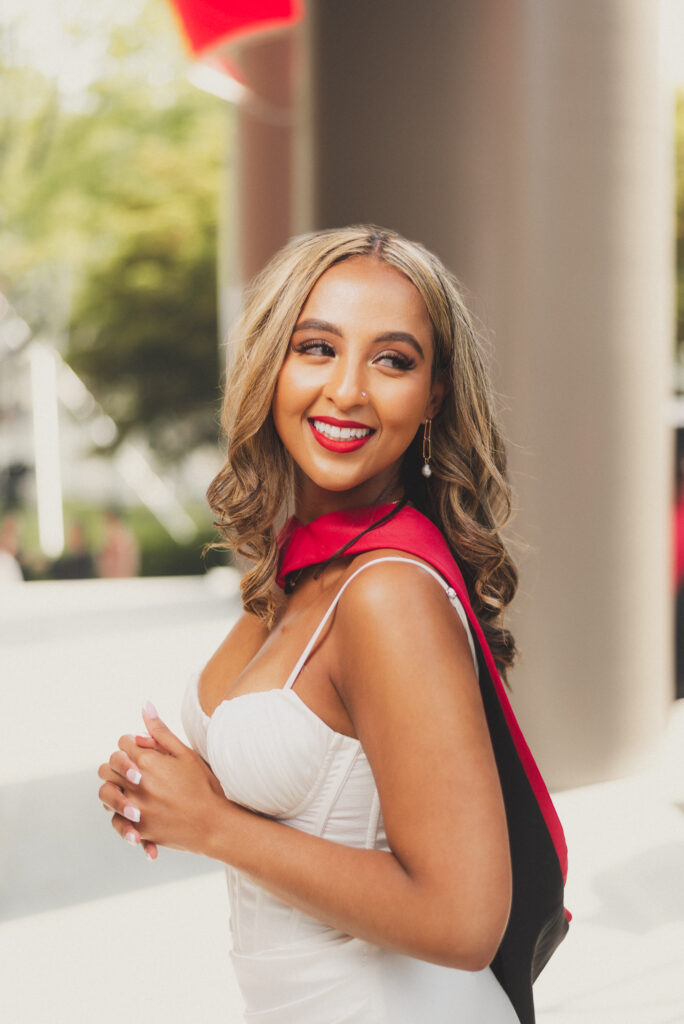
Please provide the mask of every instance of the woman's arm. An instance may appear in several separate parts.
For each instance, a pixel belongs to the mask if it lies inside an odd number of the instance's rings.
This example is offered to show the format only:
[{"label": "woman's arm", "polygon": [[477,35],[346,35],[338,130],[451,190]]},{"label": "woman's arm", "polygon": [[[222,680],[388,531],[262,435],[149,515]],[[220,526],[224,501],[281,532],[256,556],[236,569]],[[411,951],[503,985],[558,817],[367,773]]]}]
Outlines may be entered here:
[{"label": "woman's arm", "polygon": [[[145,750],[138,755],[143,778],[135,795],[124,792],[121,800],[135,799],[142,812],[139,834],[166,845],[179,845],[230,863],[286,902],[339,929],[382,946],[441,964],[477,971],[491,961],[505,928],[510,904],[510,864],[505,814],[489,736],[465,632],[442,590],[432,578],[410,566],[386,563],[357,578],[340,603],[331,635],[333,679],[353,719],[378,786],[391,853],[347,847],[293,829],[227,802],[207,766],[156,719],[146,718],[149,731],[172,757]],[[135,753],[134,742],[125,736],[121,742],[124,758]],[[131,823],[117,815],[114,822],[119,831],[131,830]],[[106,802],[120,809],[109,790]]]}]

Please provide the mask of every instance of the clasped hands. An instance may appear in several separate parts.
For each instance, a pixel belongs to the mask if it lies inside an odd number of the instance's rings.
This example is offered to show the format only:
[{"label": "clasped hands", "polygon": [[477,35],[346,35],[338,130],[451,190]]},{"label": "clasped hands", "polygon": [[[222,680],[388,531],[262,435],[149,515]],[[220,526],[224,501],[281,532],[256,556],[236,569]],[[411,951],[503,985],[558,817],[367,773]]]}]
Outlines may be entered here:
[{"label": "clasped hands", "polygon": [[106,809],[112,813],[112,825],[121,837],[133,845],[141,845],[150,861],[156,859],[159,845],[204,854],[211,820],[220,803],[224,808],[227,802],[219,782],[199,755],[179,739],[160,719],[154,706],[148,702],[143,709],[143,717],[149,735],[123,735],[108,761],[99,766],[98,775],[104,781],[99,790],[99,797]]}]

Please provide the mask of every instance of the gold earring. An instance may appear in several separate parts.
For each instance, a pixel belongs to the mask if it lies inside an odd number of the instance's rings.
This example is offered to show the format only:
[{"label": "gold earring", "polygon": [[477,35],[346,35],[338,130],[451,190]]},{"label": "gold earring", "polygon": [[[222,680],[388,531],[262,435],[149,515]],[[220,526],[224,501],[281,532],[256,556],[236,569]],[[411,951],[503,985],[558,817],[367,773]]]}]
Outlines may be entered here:
[{"label": "gold earring", "polygon": [[422,455],[424,463],[421,469],[422,474],[426,479],[432,476],[432,470],[430,465],[431,457],[431,428],[432,420],[428,418],[425,422],[424,427],[422,449]]}]

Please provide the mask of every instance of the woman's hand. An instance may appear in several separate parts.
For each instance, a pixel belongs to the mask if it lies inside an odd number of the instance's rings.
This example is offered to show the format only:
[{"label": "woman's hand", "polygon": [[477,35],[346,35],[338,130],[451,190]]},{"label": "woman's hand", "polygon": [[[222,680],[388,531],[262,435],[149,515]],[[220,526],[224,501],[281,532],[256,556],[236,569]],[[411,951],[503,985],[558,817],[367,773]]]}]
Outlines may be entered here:
[{"label": "woman's hand", "polygon": [[[147,749],[156,749],[161,751],[162,749],[152,737],[147,733],[143,735],[141,734],[135,736],[136,743],[140,746]],[[141,847],[145,853],[147,860],[152,861],[156,860],[158,856],[158,849],[156,843],[149,841],[140,840]],[[127,777],[136,783],[140,781],[140,773],[135,764],[131,763],[130,773]]]},{"label": "woman's hand", "polygon": [[[158,859],[158,851],[157,846],[153,841],[142,841],[135,829],[130,828],[123,837],[132,845],[139,845],[150,862]],[[129,759],[126,765],[122,765],[122,771],[128,781],[135,785],[139,783],[141,775],[136,763]],[[162,749],[149,734],[141,734],[133,737],[138,745],[146,749],[155,749],[161,751]],[[109,812],[113,812],[114,808],[103,802],[102,807]]]},{"label": "woman's hand", "polygon": [[[141,840],[139,835],[134,828],[129,828],[123,839],[132,846],[139,846],[148,860],[157,860],[160,854],[156,844],[148,840]],[[125,774],[126,779],[136,786],[142,777],[137,765],[129,759],[126,764],[121,765],[121,772]],[[130,737],[147,750],[163,750],[157,740],[148,734]],[[102,778],[107,777],[119,788],[119,792],[123,794],[122,779],[112,780],[111,773],[105,772],[106,765],[100,765],[97,773]],[[134,805],[130,805],[131,820],[137,820],[137,809]],[[101,803],[104,810],[114,812],[114,808],[109,804]]]},{"label": "woman's hand", "polygon": [[147,847],[148,855],[154,857],[157,844],[198,853],[204,853],[213,813],[221,806],[224,810],[227,803],[218,781],[203,760],[161,722],[154,707],[148,703],[142,712],[150,737],[124,735],[119,741],[119,748],[97,772],[104,782],[99,791],[100,799],[113,813],[112,825],[133,846],[141,842]]}]

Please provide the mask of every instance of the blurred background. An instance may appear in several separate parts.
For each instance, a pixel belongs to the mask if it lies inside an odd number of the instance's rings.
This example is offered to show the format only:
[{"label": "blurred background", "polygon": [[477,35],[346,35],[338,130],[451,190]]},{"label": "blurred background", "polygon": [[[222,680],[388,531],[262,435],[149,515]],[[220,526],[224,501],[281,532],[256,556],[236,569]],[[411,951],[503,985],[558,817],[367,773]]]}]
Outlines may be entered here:
[{"label": "blurred background", "polygon": [[182,574],[202,572],[198,549],[212,534],[203,490],[219,463],[216,443],[220,364],[217,300],[217,241],[221,178],[233,161],[233,108],[201,92],[188,81],[188,64],[171,10],[164,3],[104,2],[93,4],[7,4],[0,25],[2,92],[2,205],[0,279],[3,294],[0,327],[0,481],[6,549],[13,542],[25,579]]},{"label": "blurred background", "polygon": [[8,1022],[239,1020],[239,998],[229,969],[225,894],[217,865],[165,851],[154,866],[114,838],[96,799],[96,769],[123,732],[139,728],[139,706],[150,697],[175,729],[183,687],[224,635],[239,610],[237,571],[206,545],[216,538],[203,493],[220,464],[218,421],[224,342],[249,280],[292,233],[364,221],[392,227],[434,249],[461,279],[487,339],[506,433],[517,510],[508,534],[522,577],[510,621],[523,654],[512,679],[514,705],[558,804],[571,847],[568,904],[575,913],[574,930],[537,985],[541,1024],[657,1024],[684,1020],[680,951],[684,940],[684,269],[684,0],[345,0],[5,0],[0,15],[0,722],[0,960],[8,970],[0,990],[0,1011]]}]

